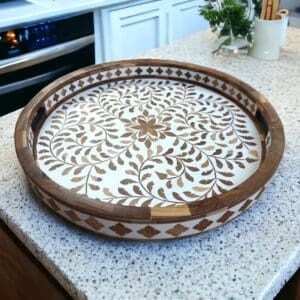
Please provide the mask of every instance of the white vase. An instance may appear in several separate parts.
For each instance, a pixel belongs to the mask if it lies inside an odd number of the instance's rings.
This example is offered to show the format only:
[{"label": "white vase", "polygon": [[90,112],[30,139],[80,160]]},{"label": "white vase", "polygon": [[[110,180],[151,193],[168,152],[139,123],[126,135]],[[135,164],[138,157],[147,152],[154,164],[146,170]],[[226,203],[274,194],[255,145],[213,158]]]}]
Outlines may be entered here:
[{"label": "white vase", "polygon": [[275,60],[279,59],[280,55],[280,48],[284,42],[286,29],[287,25],[287,21],[284,17],[277,20],[265,20],[256,18],[254,26],[254,46],[250,49],[249,54],[254,57],[261,59],[270,60]]}]

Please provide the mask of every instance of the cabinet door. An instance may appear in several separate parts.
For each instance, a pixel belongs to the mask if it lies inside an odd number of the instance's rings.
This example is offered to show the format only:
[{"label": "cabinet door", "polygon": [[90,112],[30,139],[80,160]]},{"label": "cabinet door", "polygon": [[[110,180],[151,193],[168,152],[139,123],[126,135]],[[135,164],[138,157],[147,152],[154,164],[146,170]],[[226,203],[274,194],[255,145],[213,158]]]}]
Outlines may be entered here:
[{"label": "cabinet door", "polygon": [[209,24],[203,17],[199,15],[199,6],[204,5],[204,0],[189,0],[183,1],[175,0],[171,0],[171,3],[169,13],[169,42],[180,39],[195,32],[209,28]]},{"label": "cabinet door", "polygon": [[40,264],[17,238],[13,234],[4,223],[0,219],[0,299],[11,300],[18,299],[27,300],[54,300],[52,299],[58,300],[71,299],[71,298]]},{"label": "cabinet door", "polygon": [[167,26],[166,21],[166,14],[161,8],[159,4],[162,1],[153,1],[149,3],[141,3],[128,7],[124,7],[107,12],[108,16],[104,16],[104,23],[105,21],[105,17],[110,24],[109,28],[105,29],[104,34],[105,51],[104,55],[106,61],[116,59],[129,57],[153,48],[159,47],[165,44],[167,35],[166,30]]}]

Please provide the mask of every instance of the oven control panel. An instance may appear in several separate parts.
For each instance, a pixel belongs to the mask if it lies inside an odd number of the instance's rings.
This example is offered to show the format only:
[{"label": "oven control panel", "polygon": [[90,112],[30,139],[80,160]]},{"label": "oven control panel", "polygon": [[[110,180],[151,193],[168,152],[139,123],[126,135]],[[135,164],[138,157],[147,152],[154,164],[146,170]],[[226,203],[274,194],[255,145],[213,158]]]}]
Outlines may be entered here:
[{"label": "oven control panel", "polygon": [[79,16],[71,17],[42,22],[14,29],[4,32],[0,32],[0,59],[8,58],[25,53],[44,48],[56,44],[61,43],[92,34],[93,31],[92,14],[86,14]]},{"label": "oven control panel", "polygon": [[48,22],[46,23],[41,23],[37,25],[33,26],[25,27],[20,33],[19,38],[22,45],[23,41],[27,45],[27,49],[29,50],[33,50],[42,48],[47,46],[52,45],[57,43],[56,30],[55,22]]}]

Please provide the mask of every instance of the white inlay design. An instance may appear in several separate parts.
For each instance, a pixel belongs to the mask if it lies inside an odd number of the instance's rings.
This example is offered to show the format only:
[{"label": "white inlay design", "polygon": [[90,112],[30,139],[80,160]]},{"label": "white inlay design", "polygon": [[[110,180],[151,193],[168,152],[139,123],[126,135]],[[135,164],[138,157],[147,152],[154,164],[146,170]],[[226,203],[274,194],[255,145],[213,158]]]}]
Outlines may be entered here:
[{"label": "white inlay design", "polygon": [[41,128],[37,141],[37,159],[43,172],[58,184],[99,201],[121,204],[127,206],[137,206],[162,207],[182,204],[211,197],[232,189],[253,174],[259,166],[262,151],[260,137],[254,123],[240,107],[231,101],[209,90],[195,85],[177,81],[153,79],[133,79],[124,81],[116,81],[111,84],[103,84],[75,96],[58,106],[51,114]]}]

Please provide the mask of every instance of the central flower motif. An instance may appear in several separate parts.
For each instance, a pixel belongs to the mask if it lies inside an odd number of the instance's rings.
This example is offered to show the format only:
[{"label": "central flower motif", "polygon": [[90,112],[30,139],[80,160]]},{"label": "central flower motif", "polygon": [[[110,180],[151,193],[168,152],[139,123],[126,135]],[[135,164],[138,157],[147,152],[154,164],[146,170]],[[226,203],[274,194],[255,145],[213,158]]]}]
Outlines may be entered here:
[{"label": "central flower motif", "polygon": [[121,137],[127,137],[131,136],[132,138],[144,143],[148,149],[151,147],[151,141],[156,141],[159,139],[163,139],[167,136],[171,136],[175,135],[170,132],[170,125],[167,119],[169,118],[159,116],[157,117],[150,115],[146,112],[144,112],[144,115],[140,115],[130,120],[124,118],[123,121],[126,125],[126,132]]},{"label": "central flower motif", "polygon": [[165,125],[163,124],[157,124],[155,118],[151,118],[147,120],[143,118],[138,118],[136,123],[135,124],[130,126],[131,129],[139,131],[138,132],[138,136],[141,137],[145,136],[146,135],[154,137],[158,137],[159,136],[159,132],[161,129],[165,129]]}]

